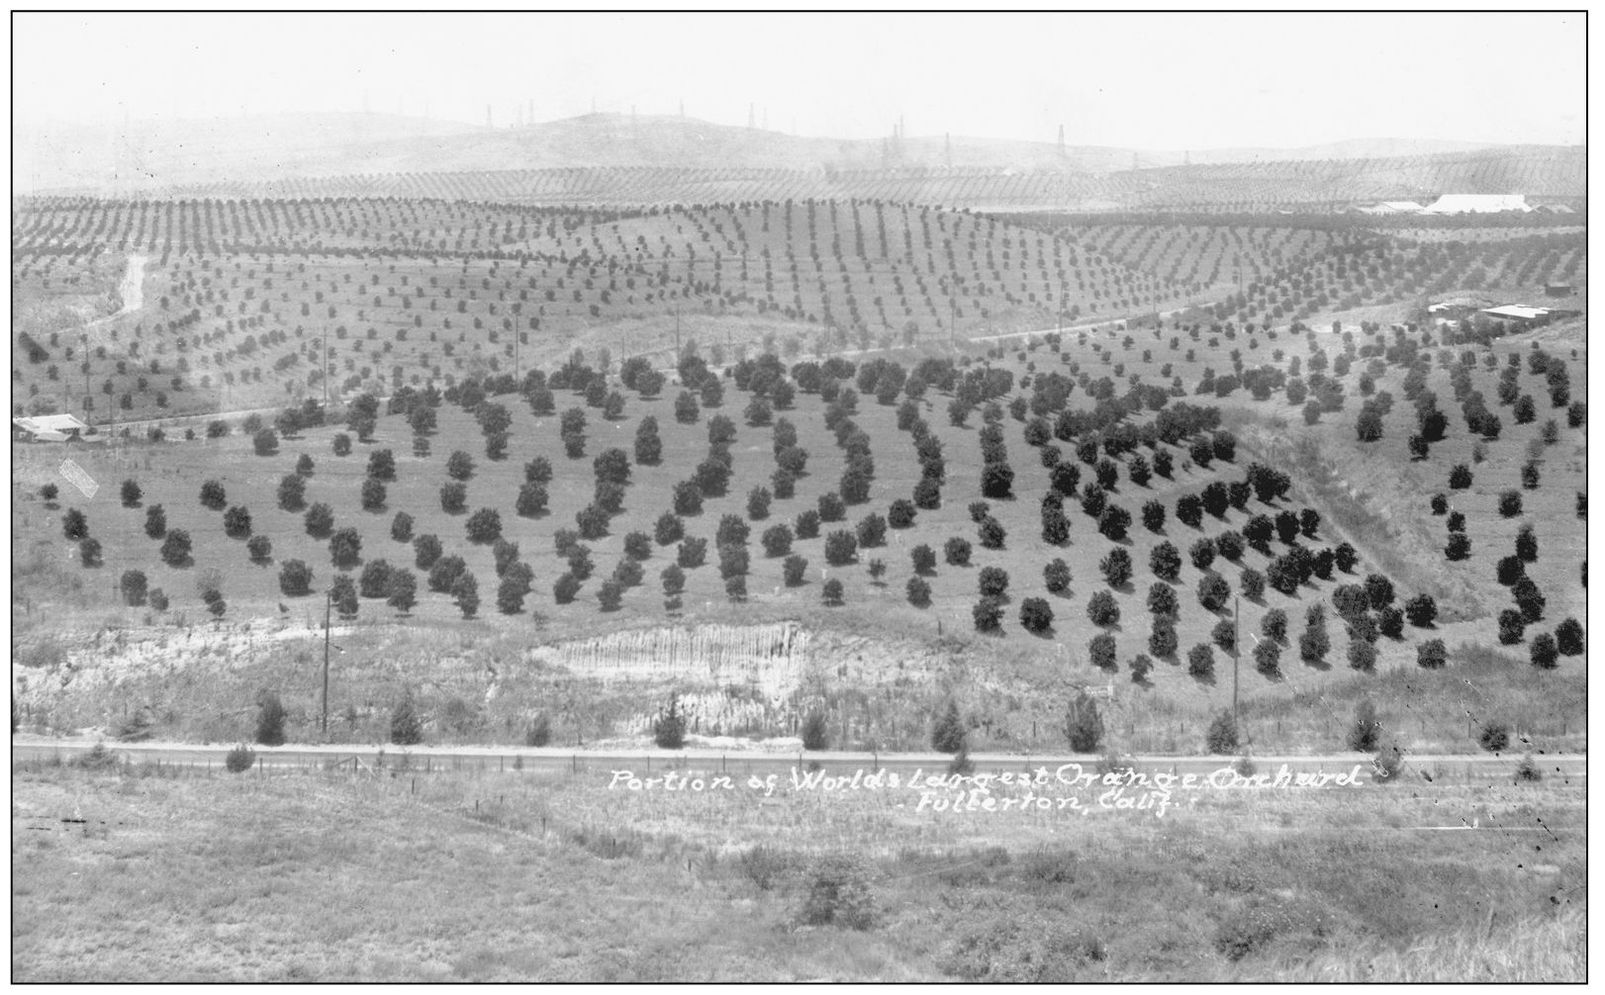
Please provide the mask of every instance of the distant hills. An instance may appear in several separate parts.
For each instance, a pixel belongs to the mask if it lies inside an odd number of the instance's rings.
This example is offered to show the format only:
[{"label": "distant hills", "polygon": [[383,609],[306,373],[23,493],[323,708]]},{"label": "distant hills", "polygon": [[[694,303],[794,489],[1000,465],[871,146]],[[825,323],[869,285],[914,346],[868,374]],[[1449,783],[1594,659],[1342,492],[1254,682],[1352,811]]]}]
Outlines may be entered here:
[{"label": "distant hills", "polygon": [[[841,173],[890,177],[1030,174],[1036,191],[1023,198],[1005,192],[1002,203],[975,206],[1146,207],[1208,203],[1221,176],[1294,184],[1297,196],[1271,197],[1272,201],[1348,200],[1360,196],[1415,196],[1448,188],[1434,185],[1442,164],[1451,175],[1444,183],[1473,182],[1477,192],[1583,197],[1585,149],[1556,146],[1480,146],[1474,143],[1379,138],[1292,149],[1248,148],[1184,151],[1159,151],[952,136],[839,140],[715,124],[690,118],[601,113],[516,128],[498,128],[377,113],[275,115],[192,121],[137,122],[121,127],[64,127],[19,130],[15,135],[14,193],[175,194],[281,194],[310,180],[343,178],[329,187],[345,192],[357,176],[370,185],[409,187],[399,177],[565,170],[713,170],[745,177],[766,170],[831,179]],[[587,182],[593,203],[631,200]],[[679,185],[659,199],[678,199]],[[1055,191],[1074,193],[1061,204]],[[1329,195],[1320,186],[1336,182]]]}]

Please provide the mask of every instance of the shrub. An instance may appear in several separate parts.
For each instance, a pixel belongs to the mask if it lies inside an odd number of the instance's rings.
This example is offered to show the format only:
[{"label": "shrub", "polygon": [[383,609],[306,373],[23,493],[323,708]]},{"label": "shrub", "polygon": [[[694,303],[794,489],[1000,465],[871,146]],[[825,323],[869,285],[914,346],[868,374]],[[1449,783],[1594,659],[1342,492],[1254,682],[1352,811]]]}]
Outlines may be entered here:
[{"label": "shrub", "polygon": [[1216,554],[1216,548],[1214,542],[1206,537],[1195,541],[1189,549],[1189,557],[1195,568],[1201,571],[1207,571],[1214,561]]},{"label": "shrub", "polygon": [[1150,586],[1147,597],[1147,606],[1150,612],[1156,616],[1169,617],[1176,615],[1179,607],[1175,591],[1167,584],[1156,582]]},{"label": "shrub", "polygon": [[1418,666],[1429,669],[1435,669],[1442,668],[1447,663],[1447,654],[1445,645],[1441,639],[1432,639],[1417,645],[1417,658]]},{"label": "shrub", "polygon": [[1330,641],[1324,621],[1308,623],[1299,643],[1301,659],[1309,663],[1316,663],[1323,660],[1330,647]]},{"label": "shrub", "polygon": [[859,546],[867,548],[873,548],[884,546],[887,527],[887,520],[878,513],[871,513],[860,520],[855,529]]},{"label": "shrub", "polygon": [[660,573],[660,579],[665,595],[672,597],[683,592],[685,584],[685,573],[678,565],[671,564],[663,569]]},{"label": "shrub", "polygon": [[993,566],[986,566],[980,572],[978,578],[979,592],[985,596],[996,596],[1000,597],[1005,594],[1009,580],[1007,572],[1000,568]]},{"label": "shrub", "polygon": [[222,484],[215,480],[206,480],[200,488],[200,503],[205,507],[214,511],[221,511],[227,504],[226,494]]},{"label": "shrub", "polygon": [[1472,484],[1473,477],[1469,468],[1464,464],[1456,464],[1451,470],[1449,477],[1449,487],[1456,490],[1469,488]]},{"label": "shrub", "polygon": [[1118,624],[1121,612],[1119,607],[1112,594],[1107,590],[1099,590],[1090,597],[1087,607],[1087,615],[1094,625],[1109,627]]},{"label": "shrub", "polygon": [[1132,659],[1130,664],[1131,678],[1134,683],[1145,683],[1148,673],[1153,669],[1153,661],[1145,654],[1139,654]]},{"label": "shrub", "polygon": [[282,563],[279,578],[280,591],[286,596],[293,597],[305,596],[310,593],[312,578],[312,570],[300,559],[293,559]]},{"label": "shrub", "polygon": [[679,544],[677,552],[677,564],[683,568],[692,569],[699,567],[705,562],[707,540],[693,537],[688,537]]},{"label": "shrub", "polygon": [[915,546],[911,553],[912,566],[916,574],[923,576],[933,574],[936,566],[936,558],[935,553],[928,544],[922,544]]},{"label": "shrub", "polygon": [[978,528],[979,541],[984,548],[993,549],[1004,549],[1006,538],[1006,531],[1000,522],[989,515],[980,524]]},{"label": "shrub", "polygon": [[956,702],[949,700],[945,709],[934,721],[930,743],[937,752],[955,754],[965,747],[967,740],[967,730],[958,710]]},{"label": "shrub", "polygon": [[728,545],[718,546],[720,577],[727,580],[734,576],[743,576],[748,573],[750,566],[750,555],[744,546]]},{"label": "shrub", "polygon": [[1504,751],[1509,746],[1509,729],[1505,724],[1491,719],[1483,725],[1478,736],[1479,745],[1488,752],[1497,753]]},{"label": "shrub", "polygon": [[1262,640],[1255,646],[1254,655],[1256,669],[1262,674],[1268,676],[1276,676],[1279,672],[1279,661],[1281,650],[1280,644],[1271,640]]},{"label": "shrub", "polygon": [[146,535],[152,539],[163,539],[167,534],[166,525],[165,511],[162,505],[158,504],[147,507],[144,529]]},{"label": "shrub", "polygon": [[1224,652],[1230,653],[1234,651],[1236,639],[1236,627],[1231,619],[1220,619],[1211,630],[1211,638],[1214,644]]},{"label": "shrub", "polygon": [[1573,656],[1583,654],[1585,647],[1583,626],[1574,618],[1567,618],[1558,625],[1555,634],[1557,651],[1560,655]]},{"label": "shrub", "polygon": [[822,588],[822,597],[825,604],[832,607],[839,606],[844,603],[844,588],[842,583],[839,579],[831,578],[825,582]]},{"label": "shrub", "polygon": [[800,540],[812,539],[818,537],[821,518],[818,512],[810,510],[799,513],[795,521],[795,537]]},{"label": "shrub", "polygon": [[1150,554],[1150,569],[1160,580],[1173,581],[1177,579],[1181,566],[1181,560],[1179,552],[1171,542],[1165,541],[1156,546]]},{"label": "shrub", "polygon": [[[1081,691],[1067,706],[1065,731],[1071,750],[1076,753],[1095,753],[1100,749],[1104,728],[1100,713],[1094,700]],[[1112,654],[1112,637],[1104,635],[1094,639],[1110,639],[1110,650]]]},{"label": "shrub", "polygon": [[806,715],[801,726],[801,734],[802,748],[811,751],[827,750],[829,745],[828,728],[824,713],[817,709],[813,709]]},{"label": "shrub", "polygon": [[1104,509],[1099,518],[1098,527],[1101,534],[1114,541],[1119,541],[1125,538],[1130,524],[1130,514],[1122,507],[1111,505]]},{"label": "shrub", "polygon": [[1177,650],[1179,646],[1178,637],[1173,624],[1168,617],[1156,617],[1151,630],[1148,644],[1150,653],[1162,659],[1171,657]]},{"label": "shrub", "polygon": [[1451,534],[1445,549],[1445,558],[1451,561],[1462,561],[1469,558],[1471,546],[1469,539],[1464,533],[1457,532]]},{"label": "shrub", "polygon": [[341,569],[348,569],[360,561],[361,538],[356,529],[347,527],[336,532],[330,537],[330,547],[331,559],[335,566]]},{"label": "shrub", "polygon": [[1206,734],[1206,747],[1211,754],[1220,755],[1230,755],[1237,752],[1239,743],[1237,723],[1230,710],[1222,710],[1211,723]]},{"label": "shrub", "polygon": [[468,518],[465,528],[468,540],[476,544],[489,544],[501,536],[501,523],[498,511],[488,508],[481,508]]},{"label": "shrub", "polygon": [[1361,638],[1351,638],[1347,651],[1347,658],[1350,667],[1354,669],[1369,672],[1373,670],[1377,653],[1375,646],[1371,643]]},{"label": "shrub", "polygon": [[[1025,598],[1021,604],[1020,617],[1022,626],[1030,632],[1041,633],[1051,628],[1053,621],[1053,613],[1051,607],[1044,598]],[[1113,651],[1111,646],[1110,661],[1113,664]]]},{"label": "shrub", "polygon": [[259,697],[255,736],[255,743],[268,746],[280,746],[286,742],[285,726],[287,714],[278,695],[272,692],[265,692]]},{"label": "shrub", "polygon": [[1218,574],[1210,573],[1200,580],[1197,590],[1197,596],[1200,603],[1206,610],[1212,612],[1220,610],[1225,604],[1231,595],[1231,590],[1228,582]]},{"label": "shrub", "polygon": [[254,751],[241,743],[225,754],[225,769],[231,773],[243,773],[251,768],[255,763],[256,759]]},{"label": "shrub", "polygon": [[1053,593],[1062,593],[1068,589],[1072,580],[1071,569],[1062,558],[1056,558],[1044,567],[1044,580],[1047,590]]},{"label": "shrub", "polygon": [[344,457],[350,455],[352,444],[351,439],[349,435],[342,432],[334,435],[332,439],[332,450],[334,454],[339,457]]},{"label": "shrub", "polygon": [[1158,500],[1149,500],[1142,506],[1142,519],[1145,527],[1155,533],[1163,532],[1166,516],[1166,506]]},{"label": "shrub", "polygon": [[1207,677],[1212,675],[1214,671],[1214,657],[1212,648],[1208,645],[1200,643],[1190,649],[1188,655],[1188,668],[1189,674],[1195,677]]},{"label": "shrub", "polygon": [[921,577],[916,576],[909,578],[906,587],[907,598],[910,604],[918,608],[927,608],[931,603],[931,591],[929,583]]},{"label": "shrub", "polygon": [[1555,636],[1550,633],[1540,633],[1531,640],[1530,647],[1530,661],[1533,666],[1542,669],[1553,669],[1558,663],[1558,648]]},{"label": "shrub", "polygon": [[1428,627],[1434,624],[1437,614],[1437,607],[1434,599],[1429,595],[1424,593],[1416,596],[1405,602],[1404,611],[1412,624],[1418,627]]},{"label": "shrub", "polygon": [[450,482],[441,486],[439,493],[442,510],[450,514],[459,514],[465,509],[466,495],[466,486],[460,482]]},{"label": "shrub", "polygon": [[392,710],[390,721],[390,740],[393,744],[405,746],[423,743],[423,725],[410,692],[407,692]]},{"label": "shrub", "polygon": [[617,580],[610,578],[600,585],[598,591],[598,598],[602,611],[609,612],[618,610],[621,605],[624,591],[624,586]]},{"label": "shrub", "polygon": [[1242,571],[1240,578],[1241,595],[1251,601],[1258,601],[1263,597],[1265,586],[1265,577],[1257,570],[1250,568]]},{"label": "shrub", "polygon": [[802,924],[812,926],[830,925],[860,931],[871,929],[877,924],[879,916],[868,873],[860,858],[848,855],[826,855],[816,859],[806,874],[807,892],[797,916]]},{"label": "shrub", "polygon": [[818,519],[823,522],[835,522],[844,520],[846,515],[846,506],[841,496],[833,492],[828,492],[818,497]]},{"label": "shrub", "polygon": [[946,541],[944,548],[946,562],[951,565],[963,566],[969,564],[971,552],[971,544],[966,540],[959,537],[952,537]]},{"label": "shrub", "polygon": [[841,566],[853,562],[857,555],[858,541],[854,534],[845,530],[836,530],[825,537],[825,552],[827,563],[833,566]]},{"label": "shrub", "polygon": [[1519,783],[1535,783],[1542,780],[1542,774],[1531,754],[1526,754],[1518,764],[1515,771],[1514,780]]}]

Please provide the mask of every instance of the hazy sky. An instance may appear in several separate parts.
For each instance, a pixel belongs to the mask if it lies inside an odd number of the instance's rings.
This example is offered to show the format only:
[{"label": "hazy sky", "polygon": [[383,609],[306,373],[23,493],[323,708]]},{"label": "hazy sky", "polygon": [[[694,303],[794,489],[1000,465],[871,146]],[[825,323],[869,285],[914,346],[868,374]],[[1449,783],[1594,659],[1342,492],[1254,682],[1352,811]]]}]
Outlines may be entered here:
[{"label": "hazy sky", "polygon": [[751,103],[772,129],[808,135],[859,138],[888,134],[901,114],[910,137],[945,133],[1053,141],[1062,122],[1069,143],[1184,150],[1253,145],[1289,147],[1365,136],[1575,144],[1585,141],[1585,34],[1582,14],[739,15],[291,14],[20,14],[13,14],[14,106],[19,124],[59,119],[87,122],[155,118],[373,109],[483,124],[487,102],[499,127],[513,122],[515,109],[533,99],[537,121],[603,110],[675,114],[744,126]]}]

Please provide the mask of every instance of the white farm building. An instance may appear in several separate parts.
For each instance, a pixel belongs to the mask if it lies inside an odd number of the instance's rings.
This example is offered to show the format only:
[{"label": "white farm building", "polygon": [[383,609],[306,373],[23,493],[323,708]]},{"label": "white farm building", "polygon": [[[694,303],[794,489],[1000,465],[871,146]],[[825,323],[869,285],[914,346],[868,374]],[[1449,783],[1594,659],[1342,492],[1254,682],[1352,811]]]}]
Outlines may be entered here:
[{"label": "white farm building", "polygon": [[1445,194],[1423,209],[1421,213],[1437,215],[1479,213],[1528,212],[1533,209],[1526,204],[1524,195],[1498,194],[1491,195],[1475,194]]}]

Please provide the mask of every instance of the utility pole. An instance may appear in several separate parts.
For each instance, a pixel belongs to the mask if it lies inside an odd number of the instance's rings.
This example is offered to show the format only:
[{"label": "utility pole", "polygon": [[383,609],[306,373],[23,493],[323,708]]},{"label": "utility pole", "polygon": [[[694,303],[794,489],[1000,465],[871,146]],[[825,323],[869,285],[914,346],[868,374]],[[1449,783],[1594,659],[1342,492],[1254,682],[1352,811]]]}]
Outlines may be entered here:
[{"label": "utility pole", "polygon": [[1238,707],[1239,667],[1241,650],[1238,639],[1239,635],[1238,627],[1239,621],[1240,598],[1234,597],[1233,632],[1233,658],[1234,662],[1233,675],[1233,688],[1232,707],[1234,727],[1238,727]]},{"label": "utility pole", "polygon": [[326,594],[325,641],[322,680],[322,696],[320,728],[326,741],[327,736],[328,692],[330,645],[331,632],[330,627],[332,603],[332,587]]}]

